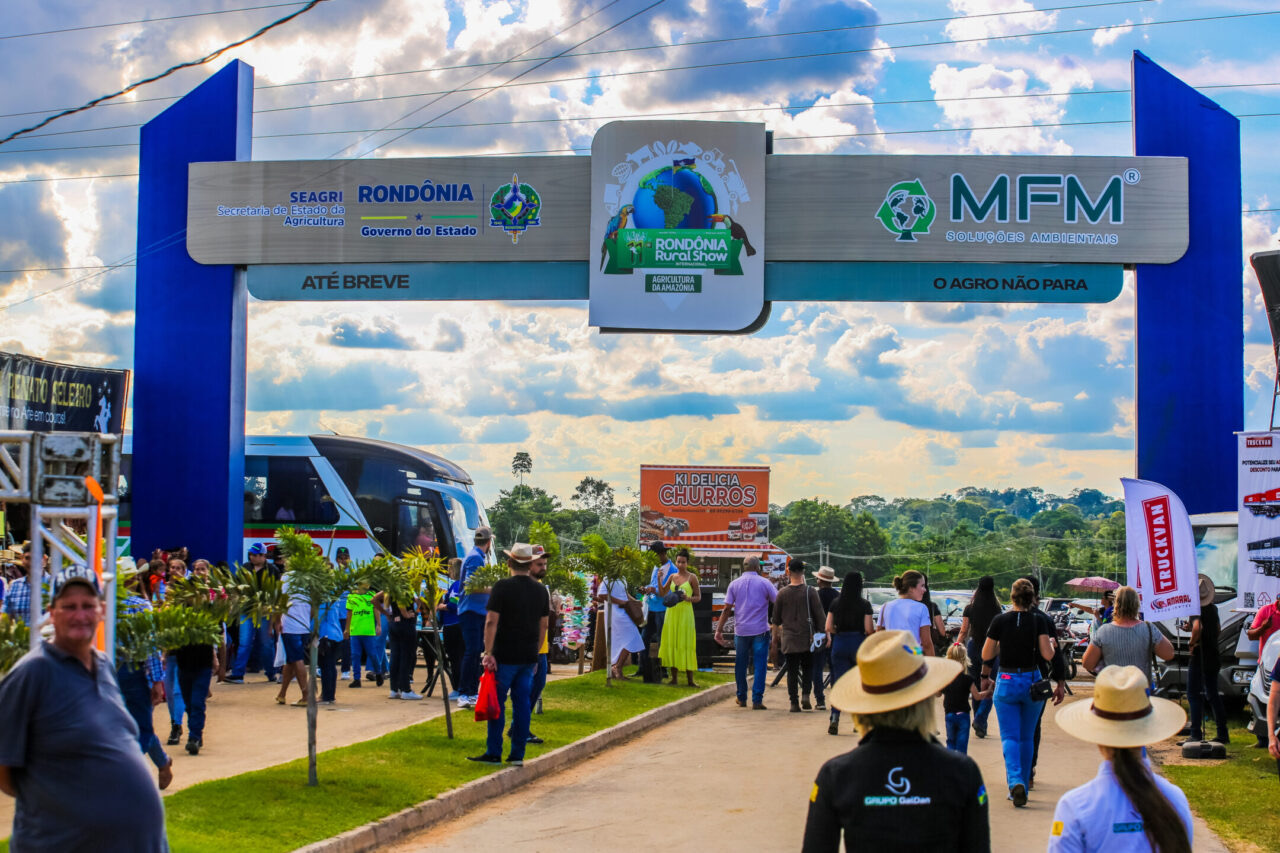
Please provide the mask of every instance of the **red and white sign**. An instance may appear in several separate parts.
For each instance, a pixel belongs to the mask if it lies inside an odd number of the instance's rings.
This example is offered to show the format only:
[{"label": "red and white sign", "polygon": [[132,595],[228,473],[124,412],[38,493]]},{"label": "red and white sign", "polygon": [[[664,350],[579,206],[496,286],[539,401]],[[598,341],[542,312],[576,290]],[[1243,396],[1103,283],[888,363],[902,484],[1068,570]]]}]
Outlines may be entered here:
[{"label": "red and white sign", "polygon": [[1237,608],[1254,611],[1277,599],[1280,594],[1280,449],[1273,445],[1274,433],[1242,433],[1238,435],[1238,493],[1241,502],[1238,507]]},{"label": "red and white sign", "polygon": [[1128,559],[1127,583],[1139,591],[1143,612],[1149,620],[1156,621],[1198,615],[1200,611],[1194,535],[1185,507],[1177,496],[1160,484],[1144,480],[1122,479],[1125,498]]}]

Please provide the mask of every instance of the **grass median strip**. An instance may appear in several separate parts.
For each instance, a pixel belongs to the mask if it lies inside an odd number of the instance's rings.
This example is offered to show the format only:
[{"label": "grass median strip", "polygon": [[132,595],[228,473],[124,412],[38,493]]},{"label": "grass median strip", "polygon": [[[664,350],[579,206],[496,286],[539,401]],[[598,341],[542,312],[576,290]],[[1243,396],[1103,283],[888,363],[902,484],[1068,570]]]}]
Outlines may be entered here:
[{"label": "grass median strip", "polygon": [[1230,849],[1245,851],[1280,851],[1280,813],[1275,808],[1277,785],[1277,764],[1265,749],[1252,748],[1255,739],[1252,734],[1235,729],[1229,746],[1228,761],[1163,765],[1161,772],[1187,795],[1190,805]]},{"label": "grass median strip", "polygon": [[[433,719],[368,741],[320,753],[318,764],[320,785],[308,789],[305,759],[192,786],[165,799],[170,846],[177,853],[224,853],[228,850],[289,851],[387,816],[500,769],[467,761],[466,756],[484,753],[485,726],[466,712],[454,716],[455,740],[447,739],[444,718]],[[529,745],[527,757],[532,758],[694,693],[690,688],[627,682],[606,688],[603,672],[548,683],[544,693],[545,715],[533,717],[532,730],[547,742],[543,746]],[[703,689],[732,679],[726,674],[699,673],[698,680]],[[253,749],[252,721],[248,721],[242,742],[227,748]],[[298,737],[306,737],[300,723]]]}]

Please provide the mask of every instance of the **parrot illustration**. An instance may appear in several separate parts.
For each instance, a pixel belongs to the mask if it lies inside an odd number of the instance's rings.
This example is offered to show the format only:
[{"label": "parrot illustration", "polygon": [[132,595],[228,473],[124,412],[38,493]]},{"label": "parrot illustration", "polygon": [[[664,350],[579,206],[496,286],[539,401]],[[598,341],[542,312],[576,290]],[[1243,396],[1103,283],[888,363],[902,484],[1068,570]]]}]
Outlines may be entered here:
[{"label": "parrot illustration", "polygon": [[606,231],[602,245],[601,263],[600,268],[604,269],[607,259],[607,244],[616,237],[621,229],[626,227],[628,218],[634,211],[634,205],[626,204],[621,207],[615,215],[611,217],[606,227]]},{"label": "parrot illustration", "polygon": [[709,218],[715,222],[722,222],[726,224],[732,239],[741,240],[746,251],[747,256],[752,256],[756,253],[756,249],[752,246],[742,225],[736,222],[727,214],[714,214]]}]

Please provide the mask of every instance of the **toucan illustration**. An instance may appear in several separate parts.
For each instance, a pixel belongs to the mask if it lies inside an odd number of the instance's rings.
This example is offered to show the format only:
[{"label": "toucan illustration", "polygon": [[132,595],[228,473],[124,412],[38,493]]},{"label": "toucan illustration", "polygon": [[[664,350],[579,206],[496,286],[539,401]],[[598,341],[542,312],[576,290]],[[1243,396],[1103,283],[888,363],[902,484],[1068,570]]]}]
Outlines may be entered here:
[{"label": "toucan illustration", "polygon": [[634,211],[633,205],[627,203],[619,209],[618,213],[611,217],[606,227],[606,231],[602,248],[602,252],[600,268],[603,270],[607,260],[607,244],[615,238],[621,229],[626,227],[628,218]]},{"label": "toucan illustration", "polygon": [[714,214],[709,218],[715,222],[724,222],[727,226],[732,239],[741,240],[748,256],[756,255],[756,250],[751,244],[742,225],[736,222],[728,214]]}]

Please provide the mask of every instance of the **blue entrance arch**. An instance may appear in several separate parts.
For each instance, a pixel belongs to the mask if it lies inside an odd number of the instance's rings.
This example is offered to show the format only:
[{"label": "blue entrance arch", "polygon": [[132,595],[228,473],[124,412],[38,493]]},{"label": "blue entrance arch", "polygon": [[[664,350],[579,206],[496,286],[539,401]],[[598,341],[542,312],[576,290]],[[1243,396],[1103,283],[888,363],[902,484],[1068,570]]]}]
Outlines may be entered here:
[{"label": "blue entrance arch", "polygon": [[[143,127],[140,158],[135,365],[132,541],[136,553],[185,544],[198,554],[242,560],[246,331],[246,291],[243,268],[196,264],[186,251],[187,173],[189,163],[249,159],[252,115],[252,68],[235,60]],[[1243,342],[1240,273],[1242,258],[1239,128],[1237,119],[1137,52],[1133,64],[1135,154],[1186,156],[1189,160],[1191,241],[1185,257],[1171,265],[1140,265],[1137,272],[1136,363],[1136,475],[1172,486],[1191,513],[1234,509],[1235,432],[1243,427]],[[847,297],[835,286],[842,264],[826,263],[820,277],[781,274],[767,290],[767,299],[837,301]],[[502,276],[469,275],[472,299],[510,299],[510,292],[484,290],[485,282],[502,283]],[[540,298],[583,299],[576,275],[564,277],[570,287]]]}]

